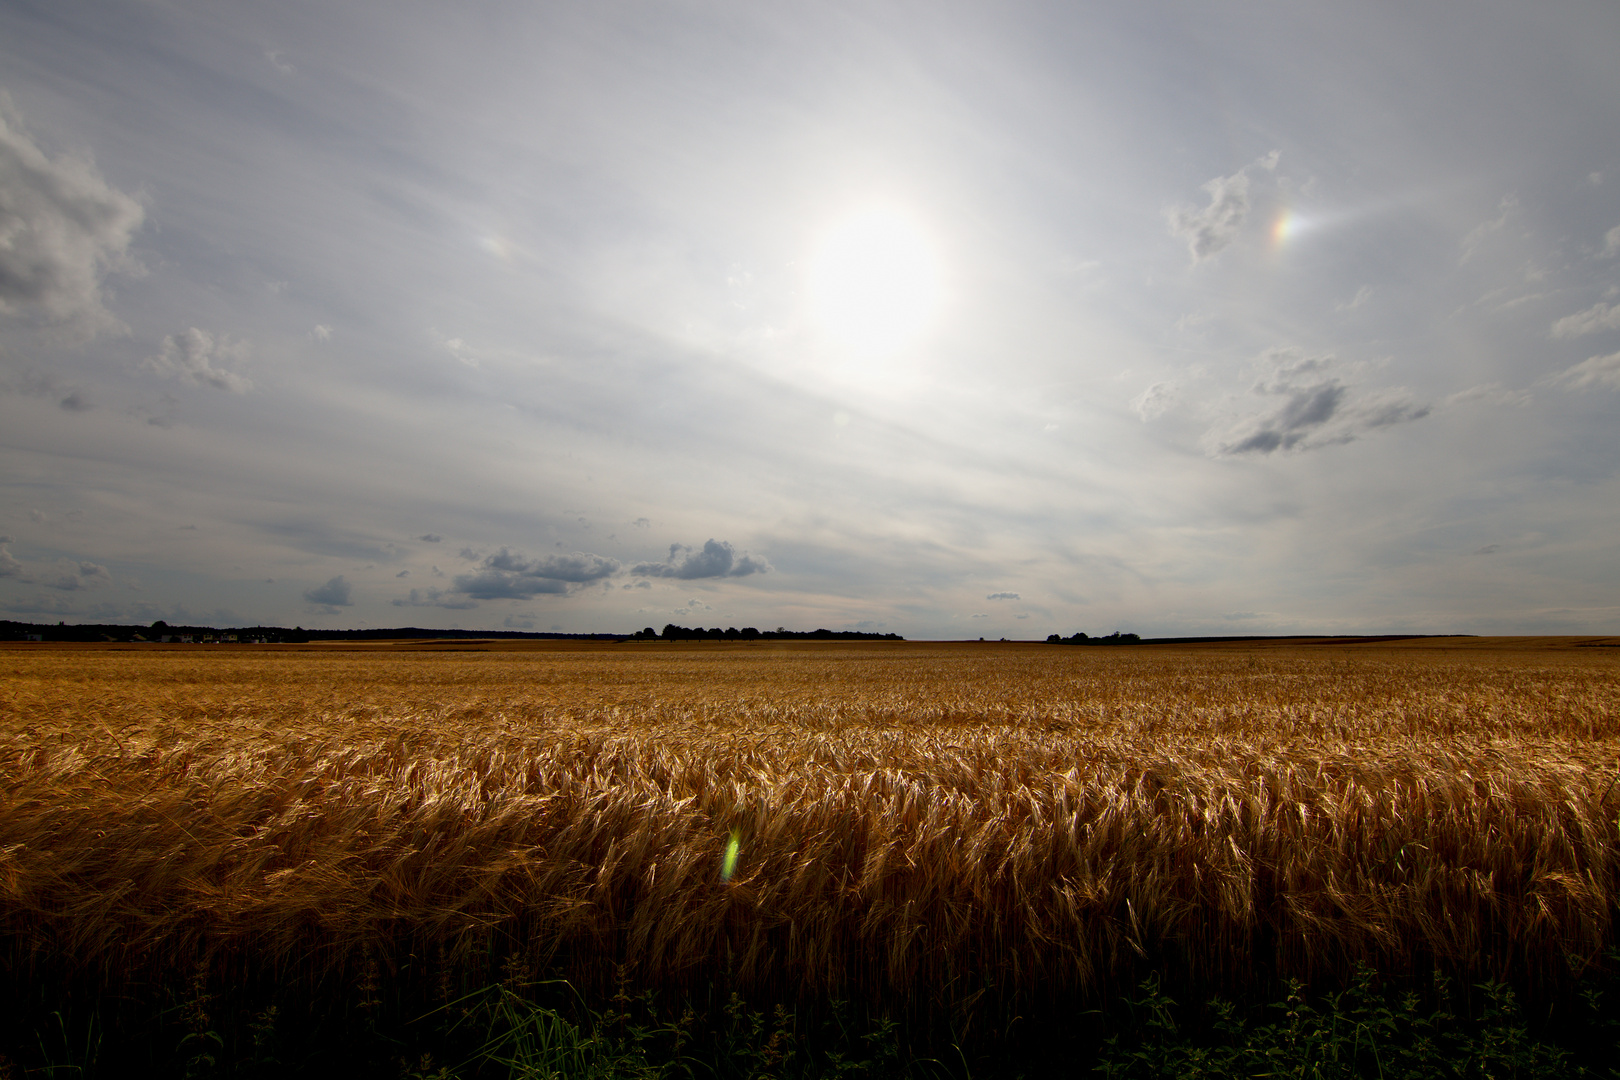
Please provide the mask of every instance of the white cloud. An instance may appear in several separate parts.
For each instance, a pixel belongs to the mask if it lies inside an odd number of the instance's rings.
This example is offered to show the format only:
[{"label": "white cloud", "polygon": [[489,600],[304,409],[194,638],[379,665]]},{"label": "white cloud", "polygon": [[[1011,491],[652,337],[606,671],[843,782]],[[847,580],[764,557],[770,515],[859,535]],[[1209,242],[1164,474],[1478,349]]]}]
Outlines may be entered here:
[{"label": "white cloud", "polygon": [[1467,263],[1473,259],[1487,240],[1493,235],[1502,231],[1517,211],[1518,201],[1514,195],[1504,196],[1498,206],[1499,212],[1497,216],[1478,225],[1465,236],[1461,242],[1462,254],[1459,259],[1459,265]]},{"label": "white cloud", "polygon": [[1174,381],[1162,381],[1151,384],[1131,402],[1131,406],[1143,422],[1154,420],[1169,410],[1176,402],[1175,392],[1177,385]]},{"label": "white cloud", "polygon": [[122,324],[103,306],[102,278],[109,270],[139,271],[127,253],[130,240],[144,218],[137,200],[106,183],[89,157],[48,157],[24,130],[9,98],[0,93],[0,314],[37,316],[47,322],[68,325],[88,334],[122,329]]},{"label": "white cloud", "polygon": [[1182,205],[1166,212],[1171,234],[1187,241],[1194,263],[1210,258],[1229,245],[1236,237],[1249,212],[1250,170],[1257,167],[1274,172],[1280,158],[1280,152],[1275,150],[1229,176],[1213,178],[1202,186],[1209,195],[1209,204],[1202,208]]},{"label": "white cloud", "polygon": [[248,356],[249,348],[245,342],[232,340],[222,334],[219,338],[193,326],[182,334],[165,337],[160,355],[145,360],[144,366],[161,375],[177,377],[191,385],[204,385],[236,393],[246,393],[252,389],[252,382],[233,371],[220,366],[220,362],[240,362]]},{"label": "white cloud", "polygon": [[1605,241],[1602,256],[1606,258],[1610,258],[1620,255],[1620,226],[1614,226],[1605,235]]},{"label": "white cloud", "polygon": [[1448,396],[1442,403],[1446,407],[1477,402],[1495,405],[1523,406],[1529,403],[1533,396],[1528,390],[1511,390],[1497,383],[1487,383],[1467,388]]},{"label": "white cloud", "polygon": [[1552,380],[1556,384],[1571,390],[1602,386],[1620,390],[1620,351],[1606,356],[1594,356],[1562,372]]},{"label": "white cloud", "polygon": [[1353,297],[1348,301],[1335,305],[1335,311],[1342,312],[1358,309],[1366,304],[1372,295],[1372,287],[1363,284],[1357,291]]},{"label": "white cloud", "polygon": [[1552,324],[1551,333],[1554,338],[1567,339],[1620,328],[1620,306],[1612,305],[1600,301],[1590,308],[1558,320]]}]

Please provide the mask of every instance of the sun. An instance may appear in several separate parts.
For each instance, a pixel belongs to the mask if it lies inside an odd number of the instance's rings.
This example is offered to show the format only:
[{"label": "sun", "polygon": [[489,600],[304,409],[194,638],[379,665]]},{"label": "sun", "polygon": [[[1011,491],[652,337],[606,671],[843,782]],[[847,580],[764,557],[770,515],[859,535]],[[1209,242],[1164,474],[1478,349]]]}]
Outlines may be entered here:
[{"label": "sun", "polygon": [[930,236],[911,216],[893,207],[879,206],[856,211],[834,223],[821,237],[810,260],[807,284],[811,314],[819,328],[841,347],[867,356],[894,353],[917,338],[935,317],[942,298],[942,272],[936,248]]}]

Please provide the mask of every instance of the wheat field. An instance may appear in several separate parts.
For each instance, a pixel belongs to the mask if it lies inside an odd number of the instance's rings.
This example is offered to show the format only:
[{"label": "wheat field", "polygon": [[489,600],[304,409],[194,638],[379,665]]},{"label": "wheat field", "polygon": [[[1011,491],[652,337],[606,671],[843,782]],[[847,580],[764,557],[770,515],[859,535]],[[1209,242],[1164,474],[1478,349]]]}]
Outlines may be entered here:
[{"label": "wheat field", "polygon": [[1030,1000],[1107,995],[1153,969],[1226,990],[1260,977],[1342,978],[1358,961],[1396,972],[1433,967],[1545,989],[1569,980],[1613,945],[1620,884],[1620,656],[1615,639],[1445,639],[1395,643],[1087,649],[1045,644],[503,645],[8,647],[0,651],[0,877],[5,963],[18,972],[52,972],[107,983],[209,967],[317,982],[367,956],[393,970],[491,965],[515,955],[598,985],[621,963],[648,985],[725,984],[748,992],[961,1003],[987,991]]}]

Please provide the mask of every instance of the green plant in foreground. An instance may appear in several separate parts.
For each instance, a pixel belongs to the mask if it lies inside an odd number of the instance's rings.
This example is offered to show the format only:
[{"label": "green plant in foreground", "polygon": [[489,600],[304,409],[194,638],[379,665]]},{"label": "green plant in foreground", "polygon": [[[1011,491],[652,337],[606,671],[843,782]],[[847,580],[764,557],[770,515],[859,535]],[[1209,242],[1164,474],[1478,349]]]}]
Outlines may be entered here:
[{"label": "green plant in foreground", "polygon": [[56,1027],[56,1040],[62,1049],[60,1057],[48,1046],[43,1032],[35,1032],[42,1058],[46,1063],[37,1070],[50,1077],[87,1077],[93,1075],[101,1047],[102,1033],[95,1013],[91,1014],[81,1039],[70,1031],[69,1023],[60,1010],[50,1013]]},{"label": "green plant in foreground", "polygon": [[[1451,986],[1442,978],[1436,980],[1437,1007],[1425,1013],[1416,994],[1406,993],[1394,1004],[1377,987],[1375,973],[1363,966],[1350,987],[1311,1003],[1297,981],[1289,981],[1285,1000],[1267,1006],[1277,1017],[1270,1023],[1250,1024],[1233,1004],[1216,998],[1208,1004],[1213,1017],[1204,1033],[1183,1030],[1176,1021],[1177,1003],[1163,993],[1156,975],[1141,983],[1138,997],[1126,1001],[1132,1023],[1127,1032],[1107,1038],[1094,1070],[1111,1080],[1219,1080],[1254,1077],[1335,1080],[1367,1077],[1382,1080],[1532,1080],[1598,1075],[1573,1061],[1571,1050],[1532,1038],[1511,989],[1496,983],[1480,984],[1486,1005],[1477,1023],[1463,1024],[1446,1004]],[[1596,1020],[1596,993],[1586,1003]]]}]

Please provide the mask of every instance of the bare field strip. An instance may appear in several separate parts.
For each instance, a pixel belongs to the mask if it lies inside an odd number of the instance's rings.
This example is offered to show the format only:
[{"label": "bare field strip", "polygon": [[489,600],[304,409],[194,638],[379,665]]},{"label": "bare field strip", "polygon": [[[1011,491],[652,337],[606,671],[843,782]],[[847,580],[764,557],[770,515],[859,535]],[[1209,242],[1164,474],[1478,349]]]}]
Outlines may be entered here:
[{"label": "bare field strip", "polygon": [[[452,967],[517,952],[592,983],[624,960],[649,985],[718,980],[746,991],[963,999],[987,987],[1021,996],[1105,993],[1152,967],[1226,989],[1262,974],[1342,975],[1360,959],[1397,972],[1426,964],[1547,989],[1614,945],[1620,878],[1620,651],[1566,640],[1474,640],[1363,645],[1099,648],[1014,644],[165,647],[0,649],[0,890],[6,963],[99,979],[190,970],[197,961],[312,980],[370,954],[396,966],[412,952]],[[721,880],[731,835],[740,848],[734,878]]]}]

